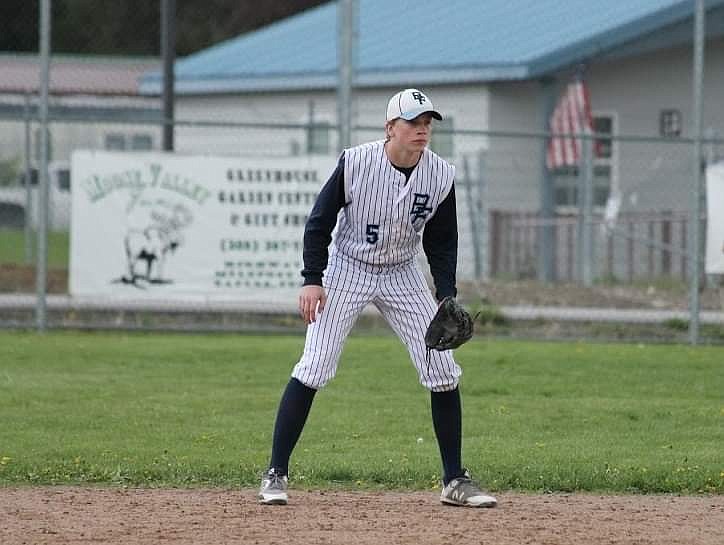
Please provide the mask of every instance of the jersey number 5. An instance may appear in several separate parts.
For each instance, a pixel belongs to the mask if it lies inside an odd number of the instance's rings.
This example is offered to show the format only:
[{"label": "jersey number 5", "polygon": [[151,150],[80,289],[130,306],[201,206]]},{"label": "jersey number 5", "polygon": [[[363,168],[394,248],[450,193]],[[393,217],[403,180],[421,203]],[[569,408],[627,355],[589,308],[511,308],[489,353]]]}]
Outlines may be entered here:
[{"label": "jersey number 5", "polygon": [[366,233],[366,241],[371,244],[375,244],[379,238],[378,232],[379,228],[379,224],[367,224]]}]

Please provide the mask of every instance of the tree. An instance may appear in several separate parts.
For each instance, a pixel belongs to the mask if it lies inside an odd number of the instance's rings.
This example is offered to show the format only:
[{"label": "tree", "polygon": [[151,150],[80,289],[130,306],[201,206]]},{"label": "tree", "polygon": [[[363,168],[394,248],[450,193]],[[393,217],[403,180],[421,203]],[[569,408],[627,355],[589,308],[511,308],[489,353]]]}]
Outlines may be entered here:
[{"label": "tree", "polygon": [[[160,50],[160,3],[146,0],[52,0],[52,15],[51,48],[54,53],[64,53],[118,55],[158,55]],[[253,0],[177,0],[176,19],[177,55],[184,56],[219,42],[258,28],[277,20],[319,5],[329,0],[282,0],[261,2]],[[38,45],[39,0],[1,0],[0,5],[0,21],[4,22],[0,36],[0,52],[37,52]]]}]

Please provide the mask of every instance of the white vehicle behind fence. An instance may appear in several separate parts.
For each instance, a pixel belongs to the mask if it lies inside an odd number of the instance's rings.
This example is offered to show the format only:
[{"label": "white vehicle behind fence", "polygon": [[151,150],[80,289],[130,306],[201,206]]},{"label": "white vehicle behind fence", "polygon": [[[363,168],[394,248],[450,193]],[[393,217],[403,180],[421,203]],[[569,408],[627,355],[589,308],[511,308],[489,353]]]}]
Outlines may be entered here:
[{"label": "white vehicle behind fence", "polygon": [[[0,228],[24,228],[26,219],[27,211],[30,210],[29,216],[31,228],[36,229],[38,225],[39,183],[39,177],[37,168],[32,168],[30,172],[30,193],[26,188],[25,171],[21,172],[17,184],[7,187],[0,187]],[[70,167],[68,161],[53,161],[48,164],[49,184],[49,207],[48,226],[49,230],[68,231],[70,224],[71,195],[70,190]]]}]

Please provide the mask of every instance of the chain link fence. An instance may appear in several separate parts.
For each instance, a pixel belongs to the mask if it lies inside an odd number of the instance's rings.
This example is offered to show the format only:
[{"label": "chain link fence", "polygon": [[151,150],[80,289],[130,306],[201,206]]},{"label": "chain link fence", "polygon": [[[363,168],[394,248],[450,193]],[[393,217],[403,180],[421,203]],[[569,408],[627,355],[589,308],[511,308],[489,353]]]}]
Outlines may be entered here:
[{"label": "chain link fence", "polygon": [[[617,210],[611,210],[610,195],[601,191],[590,225],[582,225],[567,173],[562,173],[555,193],[563,202],[553,218],[542,218],[535,208],[513,198],[513,186],[536,188],[536,161],[512,151],[496,153],[495,147],[506,148],[505,138],[486,133],[461,135],[450,132],[451,142],[463,149],[480,149],[456,155],[459,241],[458,283],[461,297],[468,305],[485,311],[485,330],[491,334],[557,337],[580,336],[612,338],[673,339],[685,340],[688,317],[688,269],[690,214],[687,209],[691,154],[690,145],[655,141],[644,143],[618,142],[619,151],[631,158],[615,166],[619,194]],[[158,150],[160,127],[149,124],[73,120],[50,123],[52,156],[49,166],[50,193],[48,290],[49,294],[49,327],[106,327],[205,330],[251,329],[302,330],[293,315],[293,299],[285,308],[251,309],[230,303],[208,306],[169,299],[164,304],[132,302],[106,309],[107,301],[74,301],[68,294],[68,282],[71,209],[69,153],[76,149],[107,150]],[[9,173],[0,191],[0,218],[3,254],[0,269],[0,302],[5,326],[32,327],[35,298],[35,243],[37,219],[36,119],[21,119],[2,123],[17,133],[31,132],[30,147],[18,156],[3,157]],[[218,123],[212,121],[180,123],[175,136],[179,153],[188,154],[286,158],[308,153],[315,126]],[[722,303],[717,279],[704,277],[702,296],[703,337],[715,342],[720,331]],[[580,228],[591,228],[593,283],[587,287],[581,280]],[[542,279],[541,252],[550,251],[554,265],[552,279]],[[375,137],[372,129],[355,130],[356,142]],[[552,232],[552,247],[542,248],[545,231]],[[27,163],[31,164],[30,192],[25,184]],[[531,147],[541,147],[540,136],[530,135]],[[367,325],[377,328],[375,316],[367,316]],[[328,125],[330,140],[335,127]],[[523,199],[536,202],[536,195]]]},{"label": "chain link fence", "polygon": [[[598,115],[596,136],[604,151],[580,166],[545,172],[543,156],[547,135],[523,131],[506,133],[460,128],[444,123],[435,128],[431,148],[455,164],[459,233],[458,286],[461,300],[480,313],[480,333],[492,335],[555,338],[572,337],[685,342],[689,319],[690,258],[703,259],[704,248],[690,248],[693,148],[690,140],[667,137],[637,138],[616,134],[608,116]],[[265,307],[221,300],[213,302],[138,297],[124,302],[72,297],[68,289],[71,247],[73,173],[69,161],[77,149],[136,153],[161,152],[161,98],[138,93],[138,80],[144,74],[161,69],[158,59],[53,56],[51,60],[48,147],[49,166],[48,327],[303,331],[303,324],[295,317],[295,300]],[[38,210],[39,121],[37,88],[39,63],[35,54],[0,54],[6,82],[0,92],[0,326],[33,328],[35,311]],[[294,93],[288,96],[254,95],[241,100],[234,96],[178,98],[174,127],[175,152],[180,155],[197,156],[286,158],[324,156],[334,160],[338,147],[334,92]],[[354,93],[352,144],[383,138],[383,126],[369,125],[394,89]],[[702,340],[710,342],[724,341],[724,303],[718,277],[701,277]],[[591,172],[592,214],[584,218],[580,203],[581,181],[585,168]],[[714,133],[707,141],[701,168],[720,159],[724,144]],[[540,211],[544,184],[551,190],[555,213],[543,216]],[[385,331],[374,311],[361,318],[362,330]]]}]

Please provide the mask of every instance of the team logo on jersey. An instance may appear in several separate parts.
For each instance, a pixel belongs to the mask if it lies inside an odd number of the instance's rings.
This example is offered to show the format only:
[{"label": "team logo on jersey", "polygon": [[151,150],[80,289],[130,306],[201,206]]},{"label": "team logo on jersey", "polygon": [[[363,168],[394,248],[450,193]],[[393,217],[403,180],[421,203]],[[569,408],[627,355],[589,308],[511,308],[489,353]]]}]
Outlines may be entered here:
[{"label": "team logo on jersey", "polygon": [[430,198],[428,194],[415,193],[411,211],[412,221],[413,223],[419,219],[425,220],[430,212],[432,211],[432,208],[427,206]]}]

